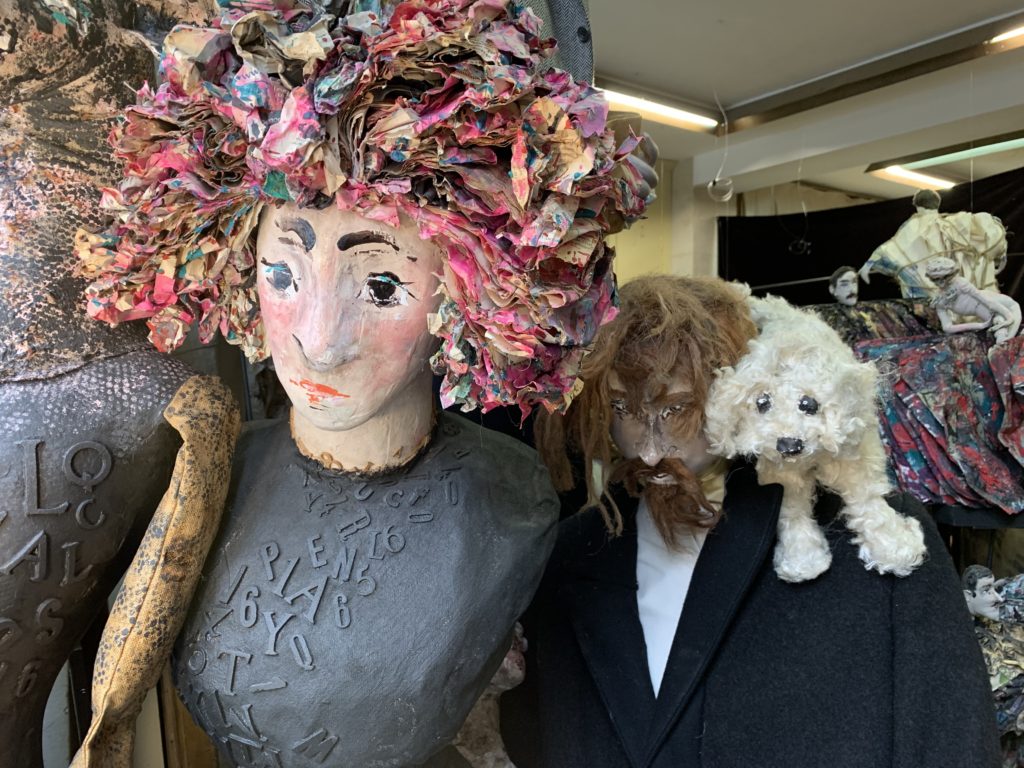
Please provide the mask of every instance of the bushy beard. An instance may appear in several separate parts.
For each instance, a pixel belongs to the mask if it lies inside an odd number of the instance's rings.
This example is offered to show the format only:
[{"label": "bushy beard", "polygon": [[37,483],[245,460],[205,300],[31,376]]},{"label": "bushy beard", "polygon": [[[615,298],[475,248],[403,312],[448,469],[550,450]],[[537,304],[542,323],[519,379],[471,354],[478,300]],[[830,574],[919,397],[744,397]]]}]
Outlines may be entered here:
[{"label": "bushy beard", "polygon": [[699,479],[681,460],[674,458],[665,458],[652,468],[639,458],[617,462],[609,478],[610,483],[622,483],[628,493],[635,498],[644,498],[653,522],[666,544],[671,548],[678,549],[678,535],[700,529],[711,529],[718,521],[721,512],[715,509],[705,496]]}]

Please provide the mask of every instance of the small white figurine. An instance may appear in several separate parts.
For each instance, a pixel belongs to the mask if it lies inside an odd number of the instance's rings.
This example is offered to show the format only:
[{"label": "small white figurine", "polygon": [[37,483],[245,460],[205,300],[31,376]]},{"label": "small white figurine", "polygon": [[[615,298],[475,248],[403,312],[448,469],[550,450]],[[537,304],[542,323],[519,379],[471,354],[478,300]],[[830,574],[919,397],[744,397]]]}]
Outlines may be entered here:
[{"label": "small white figurine", "polygon": [[942,197],[933,190],[921,190],[912,198],[916,211],[903,223],[892,238],[876,248],[858,272],[865,283],[869,283],[871,272],[884,274],[898,280],[903,298],[927,298],[937,291],[923,270],[926,262],[934,256],[946,256],[956,261],[967,281],[981,289],[998,290],[996,276],[1006,264],[1007,243],[1005,227],[998,218],[988,213],[959,212],[940,214],[938,210]]},{"label": "small white figurine", "polygon": [[[979,289],[961,276],[959,267],[954,260],[946,257],[934,257],[926,263],[926,274],[940,290],[933,301],[944,332],[950,334],[976,330],[992,329],[997,345],[1016,335],[1021,325],[1021,308],[1015,300],[997,291]],[[969,322],[963,321],[963,317],[975,317],[975,321]]]},{"label": "small white figurine", "polygon": [[856,306],[858,299],[859,286],[857,269],[850,266],[841,266],[833,272],[829,279],[829,292],[837,303],[849,307]]},{"label": "small white figurine", "polygon": [[748,299],[761,335],[749,343],[749,352],[732,368],[723,368],[710,391],[706,411],[706,433],[713,452],[728,457],[739,455],[754,456],[760,483],[780,483],[784,488],[774,560],[776,574],[789,583],[811,580],[827,570],[832,560],[828,542],[812,513],[819,485],[837,493],[846,504],[841,512],[859,547],[859,557],[869,569],[904,577],[924,561],[926,550],[919,521],[898,514],[883,498],[892,490],[886,471],[886,456],[878,433],[876,410],[877,372],[872,364],[859,362],[833,329],[815,316],[799,310],[778,298]]}]

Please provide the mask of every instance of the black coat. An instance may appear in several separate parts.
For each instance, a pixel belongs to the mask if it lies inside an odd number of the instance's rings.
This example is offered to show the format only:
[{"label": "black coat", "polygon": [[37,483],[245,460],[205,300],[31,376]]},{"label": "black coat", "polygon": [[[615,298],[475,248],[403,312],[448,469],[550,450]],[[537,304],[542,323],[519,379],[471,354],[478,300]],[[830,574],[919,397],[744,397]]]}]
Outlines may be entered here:
[{"label": "black coat", "polygon": [[772,562],[781,486],[759,486],[752,468],[741,464],[729,474],[723,520],[707,537],[696,567],[657,700],[651,686],[637,605],[635,501],[619,495],[627,531],[611,541],[595,509],[565,520],[543,583],[525,620],[528,643],[526,683],[503,696],[503,732],[517,768],[988,768],[999,764],[993,706],[983,663],[955,571],[933,523],[915,501],[896,500],[893,506],[922,520],[930,557],[910,578],[883,576],[864,569],[849,531],[835,515],[842,502],[825,494],[815,509],[833,550],[832,568],[810,583],[788,584],[774,574]]}]

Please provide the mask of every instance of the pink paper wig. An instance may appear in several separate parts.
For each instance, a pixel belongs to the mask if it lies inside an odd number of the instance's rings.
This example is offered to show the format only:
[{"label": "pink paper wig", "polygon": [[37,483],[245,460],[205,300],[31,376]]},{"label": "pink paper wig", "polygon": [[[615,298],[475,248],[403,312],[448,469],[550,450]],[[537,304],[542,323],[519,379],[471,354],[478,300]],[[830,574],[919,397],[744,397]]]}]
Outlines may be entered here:
[{"label": "pink paper wig", "polygon": [[324,7],[295,0],[222,1],[223,16],[210,27],[177,26],[165,40],[158,88],[143,87],[110,136],[116,156],[124,162],[124,176],[117,188],[103,189],[102,206],[114,219],[107,232],[77,234],[78,271],[88,278],[87,311],[110,324],[146,318],[154,346],[166,352],[178,346],[194,322],[203,342],[219,331],[253,360],[267,356],[255,284],[254,231],[263,205],[286,199],[303,206],[331,204],[395,226],[404,213],[443,251],[442,303],[428,325],[441,344],[431,363],[443,377],[442,404],[462,403],[465,409],[506,405],[562,411],[571,399],[585,346],[615,313],[615,289],[605,237],[644,213],[640,174],[624,159],[637,143],[633,136],[618,144],[607,121],[607,106],[598,91],[558,70],[540,69],[555,44],[540,38],[538,17],[505,0],[414,0],[335,17]]}]

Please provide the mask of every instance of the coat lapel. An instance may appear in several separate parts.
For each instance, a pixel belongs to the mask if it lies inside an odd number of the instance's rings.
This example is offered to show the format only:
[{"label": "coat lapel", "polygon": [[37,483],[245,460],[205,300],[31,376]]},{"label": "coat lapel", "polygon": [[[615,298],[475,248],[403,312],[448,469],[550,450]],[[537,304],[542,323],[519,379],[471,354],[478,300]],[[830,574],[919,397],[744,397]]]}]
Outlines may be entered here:
[{"label": "coat lapel", "polygon": [[633,768],[640,768],[647,745],[646,739],[655,701],[647,665],[646,648],[637,608],[635,500],[624,495],[616,499],[625,520],[622,537],[611,539],[579,558],[559,592],[570,615],[573,627],[585,661]]},{"label": "coat lapel", "polygon": [[781,485],[759,486],[753,466],[739,464],[732,469],[728,478],[723,517],[714,530],[709,533],[696,566],[669,657],[650,728],[644,765],[649,765],[663,745],[674,724],[694,694],[740,603],[770,552],[775,540],[777,520],[782,493]]}]

